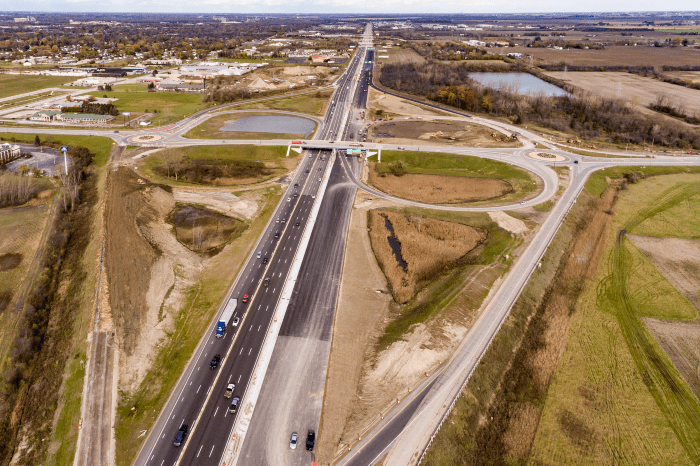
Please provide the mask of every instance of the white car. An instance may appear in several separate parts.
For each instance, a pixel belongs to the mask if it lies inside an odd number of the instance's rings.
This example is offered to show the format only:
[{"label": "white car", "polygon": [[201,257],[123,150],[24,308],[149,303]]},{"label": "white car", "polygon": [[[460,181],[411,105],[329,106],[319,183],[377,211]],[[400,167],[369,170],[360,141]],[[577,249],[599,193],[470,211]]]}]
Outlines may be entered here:
[{"label": "white car", "polygon": [[318,178],[319,183],[322,179],[320,178]]},{"label": "white car", "polygon": [[233,327],[237,327],[239,325],[240,319],[241,318],[237,317],[233,319],[232,324]]},{"label": "white car", "polygon": [[295,432],[293,432],[291,436],[290,443],[290,449],[296,449],[298,438],[298,434]]}]

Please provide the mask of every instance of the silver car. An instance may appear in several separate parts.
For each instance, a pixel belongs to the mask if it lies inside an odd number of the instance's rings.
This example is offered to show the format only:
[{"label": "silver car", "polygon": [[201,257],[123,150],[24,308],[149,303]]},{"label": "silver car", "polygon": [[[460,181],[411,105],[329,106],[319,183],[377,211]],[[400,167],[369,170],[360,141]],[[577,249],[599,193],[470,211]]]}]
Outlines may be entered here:
[{"label": "silver car", "polygon": [[293,432],[291,436],[289,448],[293,450],[296,449],[298,438],[298,434],[295,432]]}]

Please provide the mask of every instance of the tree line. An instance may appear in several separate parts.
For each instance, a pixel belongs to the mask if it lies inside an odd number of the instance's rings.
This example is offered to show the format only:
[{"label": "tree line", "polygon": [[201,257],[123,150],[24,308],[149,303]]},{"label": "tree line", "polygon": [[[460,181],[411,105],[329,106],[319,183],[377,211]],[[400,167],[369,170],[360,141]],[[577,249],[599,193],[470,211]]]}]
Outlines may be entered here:
[{"label": "tree line", "polygon": [[453,65],[431,61],[424,64],[407,63],[389,64],[382,67],[380,81],[382,85],[402,92],[419,95],[438,102],[464,110],[508,118],[515,124],[535,124],[588,139],[598,139],[615,143],[654,144],[671,148],[700,148],[700,132],[679,122],[672,121],[657,115],[644,115],[630,108],[621,100],[607,99],[583,93],[572,93],[558,97],[539,95],[532,96],[518,94],[516,88],[505,86],[495,89],[483,86],[469,77],[470,68],[459,64]]}]

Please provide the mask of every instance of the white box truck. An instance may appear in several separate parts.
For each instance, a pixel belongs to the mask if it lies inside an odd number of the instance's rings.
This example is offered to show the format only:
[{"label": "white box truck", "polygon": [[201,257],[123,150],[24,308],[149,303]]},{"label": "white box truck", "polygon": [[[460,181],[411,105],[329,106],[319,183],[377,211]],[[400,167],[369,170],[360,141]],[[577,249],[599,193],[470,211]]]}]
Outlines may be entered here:
[{"label": "white box truck", "polygon": [[219,319],[216,329],[216,338],[221,338],[225,335],[226,328],[230,321],[237,306],[237,299],[230,299],[226,305]]}]

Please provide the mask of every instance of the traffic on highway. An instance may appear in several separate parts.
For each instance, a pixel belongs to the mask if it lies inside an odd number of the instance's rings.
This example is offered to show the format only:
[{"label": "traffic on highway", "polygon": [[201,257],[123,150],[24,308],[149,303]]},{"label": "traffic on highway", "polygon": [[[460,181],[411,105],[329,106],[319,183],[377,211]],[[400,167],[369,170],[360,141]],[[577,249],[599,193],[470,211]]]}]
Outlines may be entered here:
[{"label": "traffic on highway", "polygon": [[[302,154],[302,159],[285,193],[254,250],[235,282],[208,333],[202,341],[156,424],[143,446],[136,464],[143,465],[185,464],[190,465],[218,465],[232,436],[236,421],[246,403],[246,395],[285,283],[314,204],[323,201],[318,195],[324,180],[328,175],[332,158],[328,151],[311,150]],[[365,49],[360,47],[343,76],[337,82],[337,89],[331,100],[323,126],[317,133],[318,138],[339,140],[347,119],[346,107],[351,103],[357,80],[356,76],[364,61]]]}]

